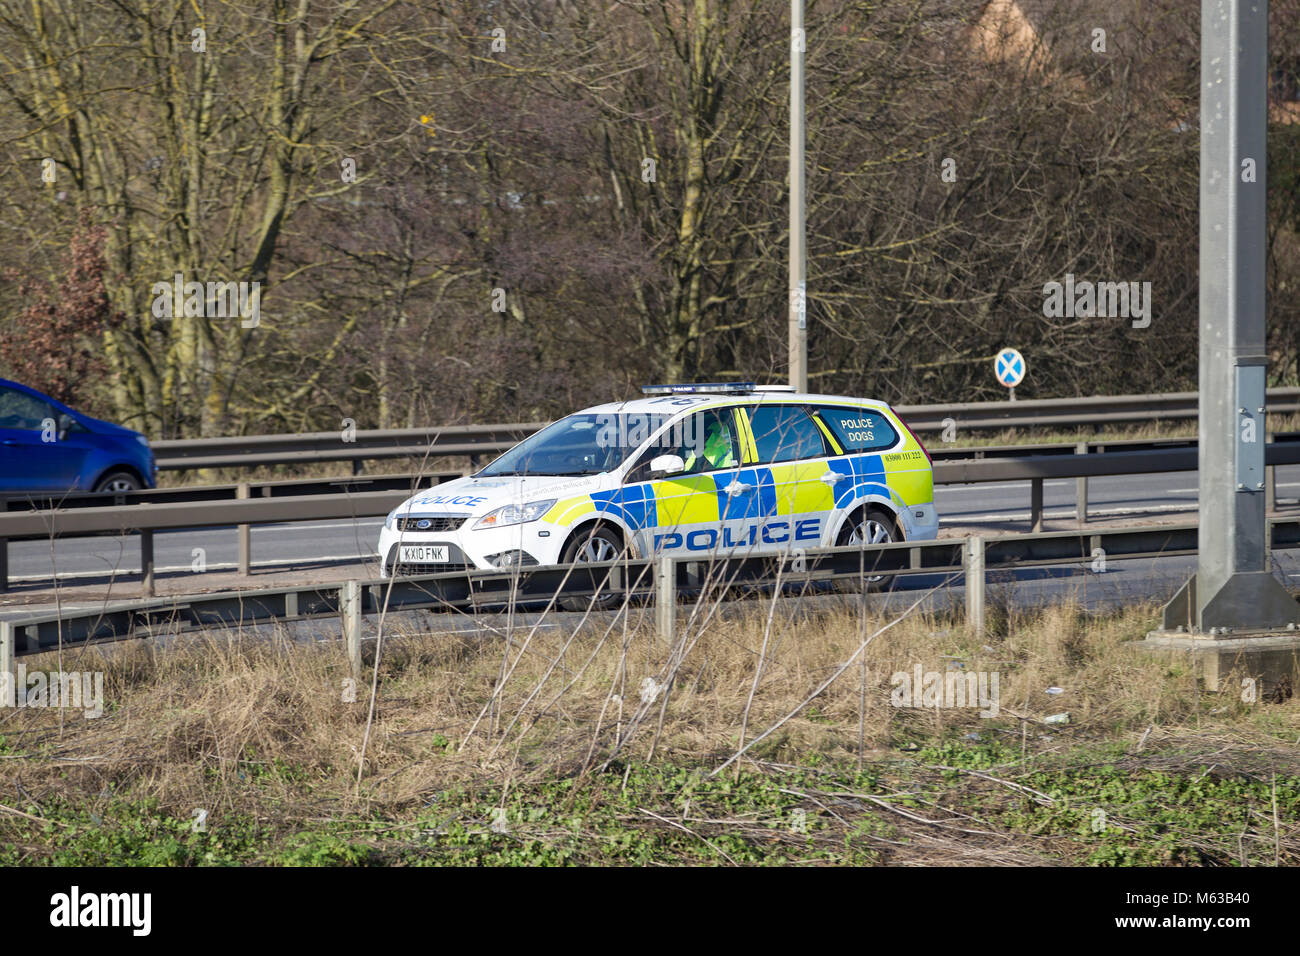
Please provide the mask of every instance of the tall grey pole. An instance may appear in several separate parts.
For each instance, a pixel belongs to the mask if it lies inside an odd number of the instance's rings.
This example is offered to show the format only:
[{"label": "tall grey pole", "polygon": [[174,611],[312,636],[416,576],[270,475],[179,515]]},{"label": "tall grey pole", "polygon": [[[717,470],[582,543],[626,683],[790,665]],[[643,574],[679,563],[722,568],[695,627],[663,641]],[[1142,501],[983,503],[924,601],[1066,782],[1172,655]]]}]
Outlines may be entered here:
[{"label": "tall grey pole", "polygon": [[808,390],[806,309],[806,260],[805,237],[806,219],[804,154],[805,134],[804,89],[804,65],[806,44],[804,28],[804,0],[791,0],[790,155],[789,179],[790,183],[789,224],[789,281],[788,298],[789,320],[789,382],[800,393]]},{"label": "tall grey pole", "polygon": [[1267,629],[1300,620],[1300,607],[1270,573],[1266,537],[1265,452],[1265,271],[1268,0],[1202,0],[1199,313],[1199,532],[1197,573],[1165,610],[1165,626],[1189,625],[1192,631]]}]

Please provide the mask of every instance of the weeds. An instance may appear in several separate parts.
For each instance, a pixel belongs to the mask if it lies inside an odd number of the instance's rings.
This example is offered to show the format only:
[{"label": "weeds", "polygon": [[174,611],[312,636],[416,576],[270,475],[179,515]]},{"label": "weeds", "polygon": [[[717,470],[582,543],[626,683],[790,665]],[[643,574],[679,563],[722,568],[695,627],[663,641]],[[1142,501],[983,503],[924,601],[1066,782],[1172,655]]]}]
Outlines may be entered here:
[{"label": "weeds", "polygon": [[[508,641],[502,619],[421,615],[391,615],[378,668],[374,716],[358,783],[370,695],[341,693],[350,671],[337,645],[296,643],[283,634],[228,633],[161,648],[141,641],[102,653],[108,709],[94,721],[33,709],[0,712],[0,863],[108,865],[406,865],[1043,863],[1244,865],[1300,862],[1300,702],[1246,703],[1238,695],[1198,692],[1196,673],[1178,661],[1140,655],[1125,645],[1153,625],[1155,607],[1098,617],[1071,603],[1009,614],[996,635],[976,639],[957,616],[917,611],[899,618],[853,596],[808,596],[728,602],[706,597],[683,610],[674,647],[657,642],[640,606],[598,615],[515,615]],[[999,674],[998,716],[983,719],[975,707],[894,706],[893,678],[916,668],[941,675]],[[1042,722],[1068,712],[1068,725]]]}]

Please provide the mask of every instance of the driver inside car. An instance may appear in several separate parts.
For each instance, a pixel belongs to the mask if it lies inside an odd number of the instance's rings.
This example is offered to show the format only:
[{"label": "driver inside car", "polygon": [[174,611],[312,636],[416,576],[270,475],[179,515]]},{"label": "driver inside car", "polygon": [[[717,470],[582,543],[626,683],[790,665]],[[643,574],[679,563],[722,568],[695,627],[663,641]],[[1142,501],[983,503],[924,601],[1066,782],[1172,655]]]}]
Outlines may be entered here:
[{"label": "driver inside car", "polygon": [[730,467],[736,465],[732,450],[731,431],[720,421],[714,420],[708,425],[706,438],[702,455],[697,456],[694,449],[690,449],[684,458],[687,472],[702,471],[707,467],[715,469]]}]

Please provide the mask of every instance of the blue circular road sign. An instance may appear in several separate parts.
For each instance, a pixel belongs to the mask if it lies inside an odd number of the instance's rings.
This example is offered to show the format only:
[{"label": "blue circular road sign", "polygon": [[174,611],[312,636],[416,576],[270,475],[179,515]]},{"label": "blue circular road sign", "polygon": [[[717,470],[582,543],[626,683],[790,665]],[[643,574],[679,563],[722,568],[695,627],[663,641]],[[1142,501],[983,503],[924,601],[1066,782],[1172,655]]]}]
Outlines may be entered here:
[{"label": "blue circular road sign", "polygon": [[1015,388],[1023,379],[1027,370],[1026,362],[1020,352],[1013,348],[1005,348],[999,352],[995,359],[995,375],[1000,383],[1009,388]]}]

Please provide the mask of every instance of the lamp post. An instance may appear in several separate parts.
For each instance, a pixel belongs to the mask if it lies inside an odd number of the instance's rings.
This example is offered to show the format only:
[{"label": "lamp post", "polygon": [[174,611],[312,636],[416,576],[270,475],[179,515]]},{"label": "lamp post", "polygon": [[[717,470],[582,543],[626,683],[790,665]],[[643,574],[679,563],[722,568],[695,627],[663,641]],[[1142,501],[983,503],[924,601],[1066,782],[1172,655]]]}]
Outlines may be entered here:
[{"label": "lamp post", "polygon": [[804,84],[805,37],[803,0],[791,0],[790,158],[789,163],[790,196],[789,209],[789,276],[788,299],[789,339],[789,382],[799,393],[808,391],[806,302],[806,255],[805,238],[806,216],[804,154],[805,135]]}]

